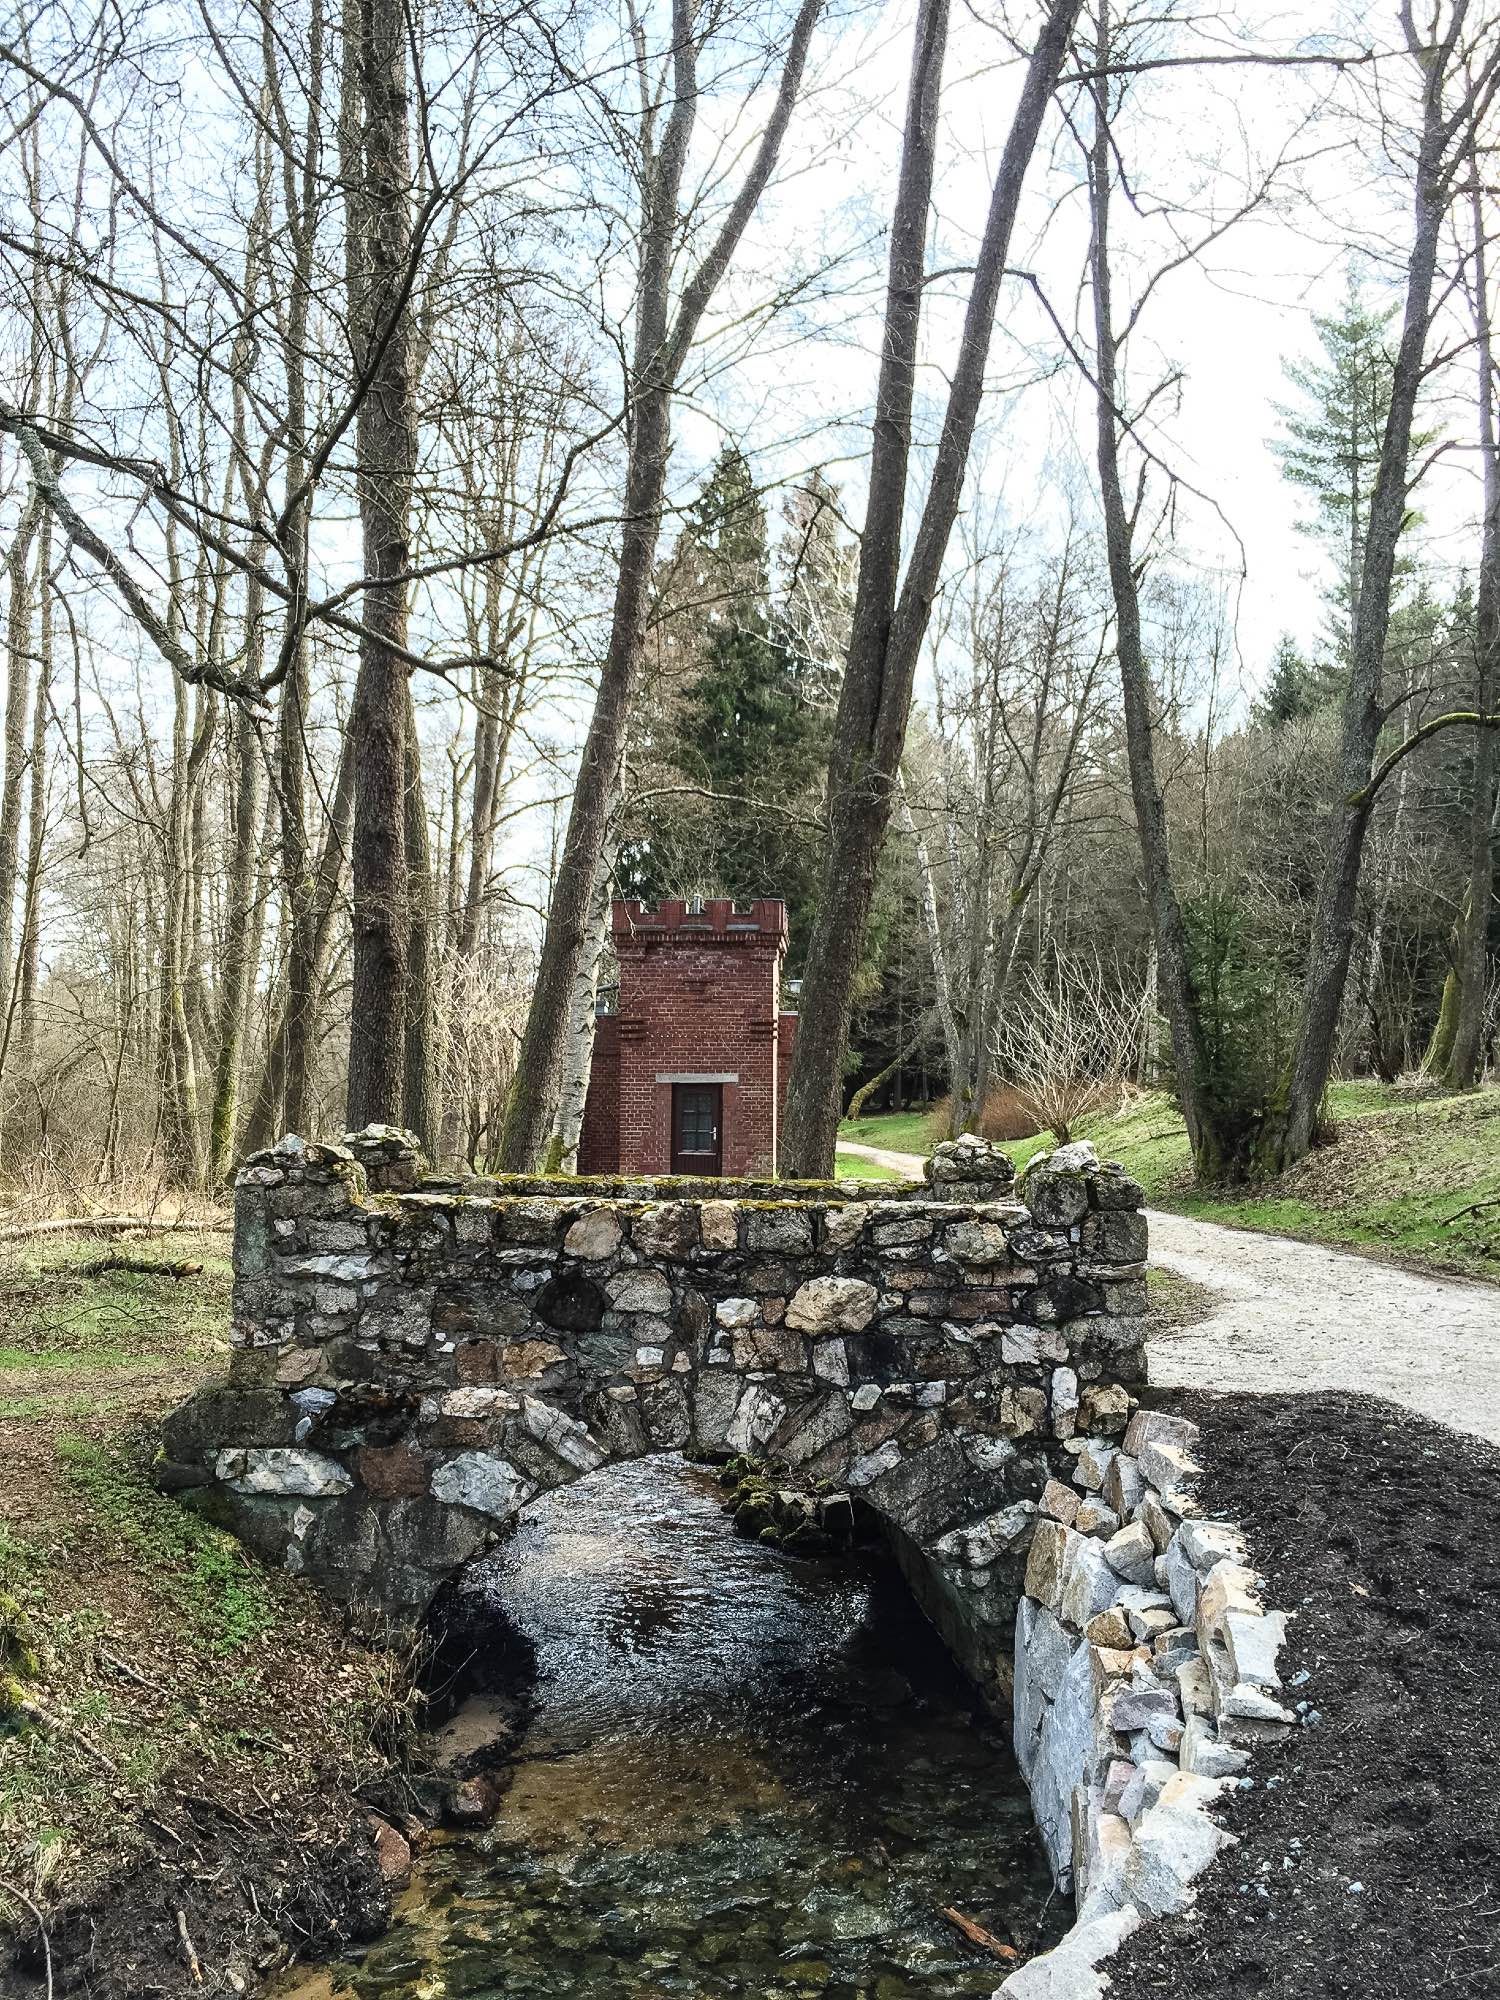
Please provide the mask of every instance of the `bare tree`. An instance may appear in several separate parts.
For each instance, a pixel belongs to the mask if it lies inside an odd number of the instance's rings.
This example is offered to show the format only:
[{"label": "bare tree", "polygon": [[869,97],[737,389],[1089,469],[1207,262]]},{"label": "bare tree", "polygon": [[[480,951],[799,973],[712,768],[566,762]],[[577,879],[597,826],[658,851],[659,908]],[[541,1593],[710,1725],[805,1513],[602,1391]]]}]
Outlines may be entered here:
[{"label": "bare tree", "polygon": [[774,171],[794,109],[823,0],[799,0],[769,115],[747,172],[715,234],[673,300],[674,253],[691,223],[684,206],[685,177],[700,106],[699,66],[715,23],[697,12],[691,0],[673,0],[669,80],[653,77],[647,64],[644,21],[631,13],[641,97],[629,141],[638,158],[639,248],[635,287],[633,345],[626,381],[627,439],[622,540],[608,642],[573,796],[501,1151],[502,1165],[518,1172],[538,1165],[554,1120],[573,992],[591,941],[590,913],[639,674],[653,569],[662,521],[674,395],[691,346]]},{"label": "bare tree", "polygon": [[1146,998],[1144,990],[1122,985],[1118,966],[1107,971],[1098,952],[1058,956],[1047,965],[1029,964],[1020,973],[1012,1000],[996,1029],[992,1053],[996,1066],[1039,1126],[1065,1145],[1083,1120],[1121,1108],[1140,1041]]},{"label": "bare tree", "polygon": [[904,577],[900,562],[912,433],[912,413],[927,240],[949,19],[948,0],[923,0],[915,27],[901,166],[892,223],[886,310],[859,578],[830,759],[829,824],[818,918],[808,956],[786,1111],[781,1163],[789,1175],[814,1176],[832,1171],[855,978],[874,892],[876,869],[894,806],[913,683],[959,502],[983,391],[985,369],[1023,183],[1079,10],[1079,0],[1049,0],[1001,159],[976,262],[952,383],[928,487]]}]

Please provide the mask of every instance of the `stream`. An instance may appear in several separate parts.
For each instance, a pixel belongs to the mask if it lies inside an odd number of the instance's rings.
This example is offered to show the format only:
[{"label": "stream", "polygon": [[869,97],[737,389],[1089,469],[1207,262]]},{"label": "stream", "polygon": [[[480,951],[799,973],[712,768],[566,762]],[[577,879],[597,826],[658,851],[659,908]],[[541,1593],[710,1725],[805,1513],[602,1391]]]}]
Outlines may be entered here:
[{"label": "stream", "polygon": [[486,1833],[438,1839],[425,1852],[390,1933],[356,1959],[282,1985],[281,2000],[501,2000],[710,2000],[946,2000],[992,1994],[1008,1966],[966,1940],[942,1912],[952,1907],[1025,1956],[1057,1938],[1070,1914],[1054,1893],[1004,1732],[983,1711],[882,1552],[797,1559],[735,1535],[712,1473],[667,1457],[604,1470],[535,1504],[502,1549],[472,1571],[464,1587],[485,1593],[536,1648],[532,1710],[499,1817]]}]

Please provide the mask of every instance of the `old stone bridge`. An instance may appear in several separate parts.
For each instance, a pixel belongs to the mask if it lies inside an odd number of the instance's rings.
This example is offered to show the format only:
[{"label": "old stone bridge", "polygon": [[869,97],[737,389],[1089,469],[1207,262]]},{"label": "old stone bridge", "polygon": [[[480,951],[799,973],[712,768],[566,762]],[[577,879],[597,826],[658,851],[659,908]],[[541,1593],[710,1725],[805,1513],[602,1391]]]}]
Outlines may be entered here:
[{"label": "old stone bridge", "polygon": [[1005,1157],[978,1143],[946,1152],[933,1185],[899,1200],[878,1185],[428,1179],[410,1137],[376,1127],[335,1146],[288,1138],[246,1163],[237,1179],[233,1351],[229,1383],[203,1390],[167,1421],[160,1474],[271,1560],[307,1575],[363,1615],[406,1623],[535,1496],[611,1462],[667,1451],[752,1454],[859,1495],[882,1520],[940,1624],[995,1622],[990,1660],[1005,1652],[1038,1496],[1071,1437],[1123,1430],[1142,1369],[1145,1231],[1136,1184],[1083,1149],[1066,1149],[1029,1175],[1016,1201]]}]

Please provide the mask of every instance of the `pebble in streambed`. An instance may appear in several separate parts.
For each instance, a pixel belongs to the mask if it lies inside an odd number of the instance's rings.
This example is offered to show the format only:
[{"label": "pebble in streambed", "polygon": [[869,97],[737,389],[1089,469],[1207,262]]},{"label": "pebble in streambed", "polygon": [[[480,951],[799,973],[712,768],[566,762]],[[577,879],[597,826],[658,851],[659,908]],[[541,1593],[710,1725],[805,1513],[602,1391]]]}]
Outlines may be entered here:
[{"label": "pebble in streambed", "polygon": [[605,1470],[535,1505],[512,1538],[470,1578],[535,1645],[536,1681],[530,1720],[498,1819],[486,1834],[433,1844],[393,1928],[360,1959],[283,1989],[281,2000],[348,1994],[367,2000],[884,2000],[976,2000],[993,1992],[1003,1968],[962,1940],[940,1913],[949,1904],[1029,1952],[1066,1928],[1001,1729],[976,1712],[971,1694],[888,1563],[866,1554],[799,1560],[733,1534],[711,1475],[669,1458]]}]

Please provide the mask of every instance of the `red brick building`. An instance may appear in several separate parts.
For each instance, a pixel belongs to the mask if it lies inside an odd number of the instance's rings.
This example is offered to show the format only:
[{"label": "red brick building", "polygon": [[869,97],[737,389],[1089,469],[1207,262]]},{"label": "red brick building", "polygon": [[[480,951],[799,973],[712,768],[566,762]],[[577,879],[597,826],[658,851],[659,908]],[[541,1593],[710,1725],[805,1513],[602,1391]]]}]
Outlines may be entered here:
[{"label": "red brick building", "polygon": [[773,1173],[797,1015],[781,1009],[781,971],[787,945],[787,910],[780,900],[764,899],[743,907],[721,899],[695,904],[666,900],[655,910],[619,901],[612,906],[612,938],[619,965],[619,989],[613,1011],[600,1011],[579,1151],[579,1173],[699,1174],[733,1176]]}]

